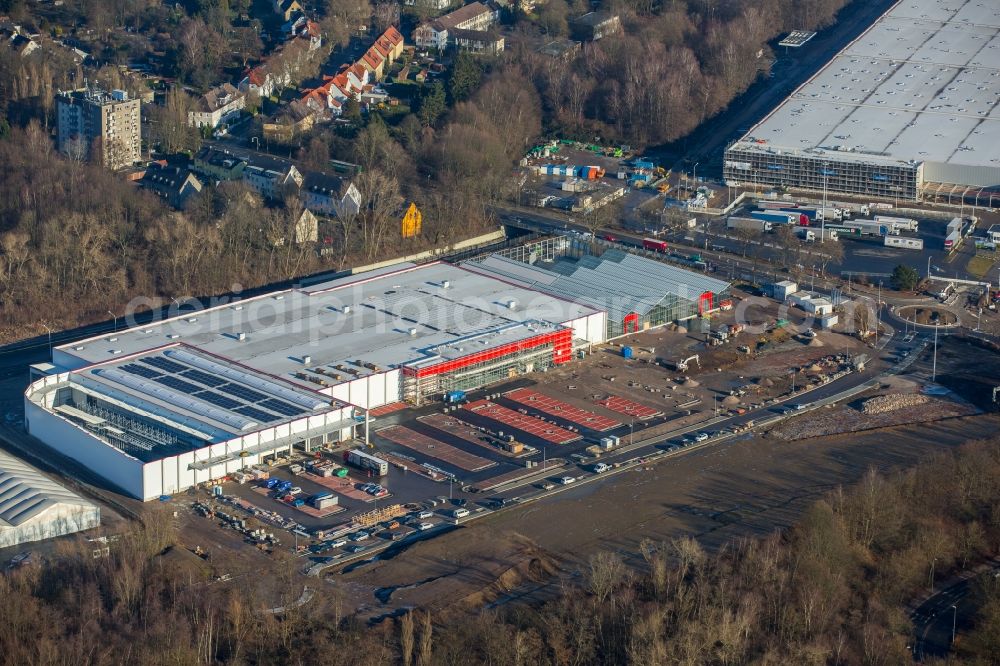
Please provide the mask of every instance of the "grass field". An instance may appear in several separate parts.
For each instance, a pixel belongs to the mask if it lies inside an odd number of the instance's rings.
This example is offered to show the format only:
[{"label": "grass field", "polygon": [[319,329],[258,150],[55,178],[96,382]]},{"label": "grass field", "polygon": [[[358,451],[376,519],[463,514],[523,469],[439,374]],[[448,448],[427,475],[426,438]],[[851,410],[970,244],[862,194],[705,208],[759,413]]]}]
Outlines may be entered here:
[{"label": "grass field", "polygon": [[996,253],[980,252],[969,261],[966,268],[969,273],[981,278],[985,276],[997,259]]}]

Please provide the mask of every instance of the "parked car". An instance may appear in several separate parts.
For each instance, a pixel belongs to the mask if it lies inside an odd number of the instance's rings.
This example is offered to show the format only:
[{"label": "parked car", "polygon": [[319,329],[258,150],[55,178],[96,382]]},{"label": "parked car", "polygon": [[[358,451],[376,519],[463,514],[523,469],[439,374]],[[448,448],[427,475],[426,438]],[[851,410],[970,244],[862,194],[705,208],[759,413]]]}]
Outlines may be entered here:
[{"label": "parked car", "polygon": [[611,466],[604,463],[598,463],[593,466],[593,471],[598,474],[603,473],[611,469]]},{"label": "parked car", "polygon": [[420,519],[428,519],[433,517],[433,512],[424,510],[425,511],[421,511],[416,515]]},{"label": "parked car", "polygon": [[462,507],[466,506],[467,502],[467,500],[463,498],[455,498],[451,500],[453,504],[458,507]]},{"label": "parked car", "polygon": [[363,530],[350,534],[350,540],[356,542],[364,541],[370,538],[370,534]]},{"label": "parked car", "polygon": [[429,522],[422,522],[416,527],[420,531],[426,531],[432,529],[435,525]]},{"label": "parked car", "polygon": [[470,514],[469,510],[465,508],[458,508],[451,510],[451,516],[456,519],[465,517]]},{"label": "parked car", "polygon": [[806,405],[802,403],[796,403],[791,406],[793,410],[798,411],[800,411],[806,409],[807,405]]},{"label": "parked car", "polygon": [[329,543],[329,548],[339,548],[347,545],[347,540],[342,538],[334,540]]},{"label": "parked car", "polygon": [[300,487],[292,487],[292,488],[288,490],[291,495],[297,495],[302,493],[302,488]]},{"label": "parked car", "polygon": [[558,482],[562,485],[568,485],[575,482],[576,478],[572,476],[563,476],[558,479]]},{"label": "parked car", "polygon": [[709,439],[709,434],[705,432],[698,432],[693,436],[694,442],[701,442],[705,441]]},{"label": "parked car", "polygon": [[363,545],[352,545],[345,548],[345,551],[350,553],[355,554],[359,553],[367,549],[367,546]]},{"label": "parked car", "polygon": [[556,486],[551,482],[545,481],[537,484],[537,487],[543,490],[551,490]]}]

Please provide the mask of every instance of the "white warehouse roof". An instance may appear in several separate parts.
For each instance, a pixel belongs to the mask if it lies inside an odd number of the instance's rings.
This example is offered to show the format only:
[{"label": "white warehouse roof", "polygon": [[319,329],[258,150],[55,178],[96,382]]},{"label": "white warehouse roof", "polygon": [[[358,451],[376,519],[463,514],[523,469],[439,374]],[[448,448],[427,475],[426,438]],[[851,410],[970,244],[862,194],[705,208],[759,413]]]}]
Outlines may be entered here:
[{"label": "white warehouse roof", "polygon": [[100,508],[53,481],[36,469],[19,459],[0,450],[0,548],[16,545],[20,543],[45,539],[72,533],[98,526],[100,522]]},{"label": "white warehouse roof", "polygon": [[[832,160],[861,160],[887,164],[910,161],[972,167],[1000,168],[1000,3],[988,0],[902,0],[742,138],[737,145],[767,151],[819,153]],[[933,172],[924,178],[935,180]]]},{"label": "white warehouse roof", "polygon": [[223,364],[242,367],[260,375],[267,375],[314,390],[318,387],[305,375],[318,367],[326,373],[314,377],[335,384],[404,365],[425,362],[429,358],[459,356],[463,340],[474,339],[479,350],[535,336],[537,329],[552,328],[594,313],[593,308],[443,262],[418,266],[406,263],[384,270],[342,278],[300,289],[284,290],[55,348],[53,362],[61,368],[73,370],[90,365],[128,361],[130,357],[160,351],[168,357],[186,349]]}]

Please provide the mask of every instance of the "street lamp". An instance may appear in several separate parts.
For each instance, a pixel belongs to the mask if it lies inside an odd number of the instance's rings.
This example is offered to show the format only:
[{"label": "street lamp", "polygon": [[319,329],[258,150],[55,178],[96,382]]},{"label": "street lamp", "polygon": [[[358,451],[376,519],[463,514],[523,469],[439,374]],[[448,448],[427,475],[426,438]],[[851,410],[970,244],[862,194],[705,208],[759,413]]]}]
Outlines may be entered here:
[{"label": "street lamp", "polygon": [[958,605],[954,604],[950,607],[953,609],[953,618],[952,639],[951,638],[952,645],[955,641],[956,636],[957,620],[957,606]]},{"label": "street lamp", "polygon": [[108,314],[112,316],[113,318],[113,332],[117,332],[117,315],[112,312],[113,311],[107,310]]},{"label": "street lamp", "polygon": [[932,382],[936,380],[936,362],[937,354],[938,332],[938,323],[936,320],[935,324],[934,347],[933,361],[932,370]]},{"label": "street lamp", "polygon": [[630,421],[630,429],[629,444],[630,446],[633,442],[634,423],[634,419],[633,417]]},{"label": "street lamp", "polygon": [[50,358],[52,353],[52,347],[51,336],[52,332],[50,328],[46,324],[42,323],[42,327],[47,331],[48,339],[48,350]]}]

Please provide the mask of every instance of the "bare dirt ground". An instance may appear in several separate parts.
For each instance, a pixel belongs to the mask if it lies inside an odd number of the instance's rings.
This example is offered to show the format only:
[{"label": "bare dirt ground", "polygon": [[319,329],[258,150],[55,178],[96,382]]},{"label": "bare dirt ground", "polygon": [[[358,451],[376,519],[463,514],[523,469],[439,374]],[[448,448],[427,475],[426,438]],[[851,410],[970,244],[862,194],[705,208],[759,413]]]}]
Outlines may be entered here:
[{"label": "bare dirt ground", "polygon": [[[670,458],[654,467],[625,472],[540,502],[502,513],[417,546],[388,561],[380,561],[327,579],[348,606],[361,609],[369,617],[381,616],[403,607],[421,606],[441,611],[477,607],[525,589],[531,594],[543,594],[543,581],[554,564],[560,564],[560,574],[548,580],[575,579],[589,555],[601,549],[612,549],[632,558],[644,538],[659,542],[685,535],[695,536],[706,548],[715,549],[734,537],[759,536],[792,524],[805,507],[835,487],[858,480],[870,466],[884,470],[908,466],[927,456],[974,438],[992,435],[1000,424],[1000,416],[963,417],[927,424],[789,442],[772,437],[744,439]],[[406,586],[381,602],[374,593],[386,586]]]},{"label": "bare dirt ground", "polygon": [[943,396],[922,396],[926,401],[922,404],[913,405],[878,414],[867,414],[862,411],[863,404],[872,397],[917,394],[929,383],[898,377],[893,377],[876,390],[862,394],[849,403],[815,411],[785,422],[771,431],[772,435],[784,440],[793,440],[894,426],[919,423],[977,414],[980,410],[951,391]]}]

